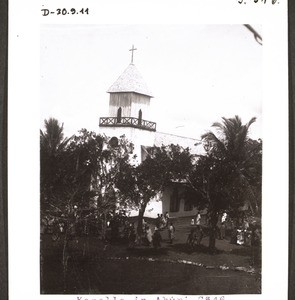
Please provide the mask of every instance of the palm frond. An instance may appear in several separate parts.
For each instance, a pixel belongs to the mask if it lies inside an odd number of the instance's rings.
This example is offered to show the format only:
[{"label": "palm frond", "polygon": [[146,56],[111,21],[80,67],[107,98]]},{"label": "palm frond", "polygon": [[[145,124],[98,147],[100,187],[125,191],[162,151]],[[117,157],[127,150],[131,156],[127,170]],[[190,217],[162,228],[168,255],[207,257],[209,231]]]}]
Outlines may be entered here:
[{"label": "palm frond", "polygon": [[49,118],[48,120],[44,120],[44,123],[45,131],[40,130],[40,139],[41,147],[47,151],[50,155],[56,155],[56,154],[64,149],[72,137],[68,138],[64,138],[64,136],[63,129],[64,131],[63,122],[61,125],[58,120],[53,118]]}]

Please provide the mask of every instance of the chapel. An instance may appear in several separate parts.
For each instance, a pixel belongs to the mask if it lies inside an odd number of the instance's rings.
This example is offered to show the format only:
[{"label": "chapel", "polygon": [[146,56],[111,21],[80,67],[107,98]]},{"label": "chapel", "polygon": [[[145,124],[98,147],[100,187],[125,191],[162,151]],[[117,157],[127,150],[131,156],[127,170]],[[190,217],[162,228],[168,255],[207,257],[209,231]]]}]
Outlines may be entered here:
[{"label": "chapel", "polygon": [[[157,131],[157,125],[150,112],[150,99],[154,97],[140,73],[133,62],[133,51],[137,49],[131,47],[132,55],[131,62],[123,72],[107,91],[109,94],[109,115],[105,117],[100,117],[99,123],[100,131],[110,137],[119,137],[123,135],[134,144],[134,153],[137,157],[137,164],[145,159],[148,154],[148,148],[154,146],[159,146],[173,144],[177,144],[185,148],[190,147],[191,153],[198,154],[202,153],[202,145],[197,145],[199,140],[186,137]],[[179,183],[172,183],[157,199],[150,202],[146,209],[145,216],[150,217],[156,217],[158,213],[161,214],[168,212],[171,217],[192,216],[196,214],[197,208],[191,205],[189,199],[184,199],[183,186]]]}]

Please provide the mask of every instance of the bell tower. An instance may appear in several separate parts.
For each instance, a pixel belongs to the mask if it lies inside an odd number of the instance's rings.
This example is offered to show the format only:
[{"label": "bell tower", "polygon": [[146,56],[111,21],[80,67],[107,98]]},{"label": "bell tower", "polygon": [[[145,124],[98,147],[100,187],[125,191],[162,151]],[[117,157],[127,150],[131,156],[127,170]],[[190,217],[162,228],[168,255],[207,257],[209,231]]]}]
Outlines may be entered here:
[{"label": "bell tower", "polygon": [[107,91],[110,95],[109,102],[109,117],[101,117],[99,125],[101,127],[133,127],[141,130],[156,131],[156,123],[149,120],[150,116],[149,111],[150,101],[153,96],[133,62],[133,51],[138,50],[132,46],[132,55],[131,62],[122,74]]},{"label": "bell tower", "polygon": [[100,117],[99,124],[100,129],[108,136],[119,136],[124,135],[134,144],[138,157],[141,158],[141,146],[152,146],[154,143],[154,134],[156,131],[156,123],[151,121],[150,120],[150,101],[153,96],[133,62],[133,53],[136,49],[132,45],[132,53],[131,62],[125,70],[107,91],[110,94],[109,99],[109,117]]}]

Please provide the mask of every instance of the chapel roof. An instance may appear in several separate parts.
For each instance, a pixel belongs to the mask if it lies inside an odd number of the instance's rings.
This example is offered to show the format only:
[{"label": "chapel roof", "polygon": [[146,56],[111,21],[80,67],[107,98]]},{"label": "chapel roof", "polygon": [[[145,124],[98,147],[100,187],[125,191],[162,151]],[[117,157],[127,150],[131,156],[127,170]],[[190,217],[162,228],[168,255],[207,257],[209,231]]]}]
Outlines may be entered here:
[{"label": "chapel roof", "polygon": [[153,97],[152,94],[143,79],[141,75],[133,63],[130,63],[123,73],[121,75],[110,88],[109,88],[107,92],[109,93],[128,92],[133,92],[137,93],[151,97]]},{"label": "chapel roof", "polygon": [[204,153],[204,150],[202,145],[198,139],[182,136],[166,133],[156,131],[155,134],[154,145],[158,147],[161,147],[162,145],[166,146],[172,144],[177,145],[177,144],[184,148],[190,148],[190,153],[196,155],[200,155]]}]

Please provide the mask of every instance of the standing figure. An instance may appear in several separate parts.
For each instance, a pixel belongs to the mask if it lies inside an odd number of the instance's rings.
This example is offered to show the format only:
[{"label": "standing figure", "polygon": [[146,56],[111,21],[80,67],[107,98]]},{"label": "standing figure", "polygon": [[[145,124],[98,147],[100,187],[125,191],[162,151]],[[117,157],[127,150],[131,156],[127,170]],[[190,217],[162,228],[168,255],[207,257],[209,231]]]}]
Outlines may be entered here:
[{"label": "standing figure", "polygon": [[237,244],[239,245],[243,245],[244,243],[244,231],[240,226],[237,230]]},{"label": "standing figure", "polygon": [[167,227],[166,219],[164,215],[162,213],[161,216],[161,228],[163,228]]},{"label": "standing figure", "polygon": [[227,218],[227,213],[223,213],[221,218],[220,233],[220,238],[222,241],[225,237],[226,229],[225,223]]},{"label": "standing figure", "polygon": [[159,231],[157,227],[156,226],[152,239],[153,245],[156,250],[157,248],[161,247],[161,244],[162,238]]},{"label": "standing figure", "polygon": [[152,235],[152,231],[150,227],[148,225],[146,231],[146,236],[148,243],[149,246],[151,246],[153,240]]},{"label": "standing figure", "polygon": [[203,231],[201,226],[199,225],[196,226],[195,237],[198,247],[200,245],[203,237]]},{"label": "standing figure", "polygon": [[221,218],[219,214],[218,216],[218,220],[216,226],[216,235],[217,239],[221,239]]},{"label": "standing figure", "polygon": [[198,212],[195,218],[195,225],[199,226],[201,222],[201,214]]},{"label": "standing figure", "polygon": [[233,220],[231,220],[231,236],[230,243],[232,244],[236,244],[237,242],[237,233],[236,222]]},{"label": "standing figure", "polygon": [[169,215],[168,210],[165,214],[166,226],[168,226],[169,219]]},{"label": "standing figure", "polygon": [[135,244],[136,236],[134,225],[133,223],[131,224],[130,225],[130,226],[128,238],[128,247],[130,248],[134,248]]},{"label": "standing figure", "polygon": [[243,221],[243,225],[242,225],[244,232],[244,244],[247,245],[248,245],[250,241],[249,230],[248,231],[249,227],[249,223],[246,217]]},{"label": "standing figure", "polygon": [[159,228],[160,228],[161,223],[161,219],[160,214],[157,214],[156,223],[156,227]]},{"label": "standing figure", "polygon": [[175,236],[175,228],[172,222],[171,222],[168,228],[168,234],[170,243],[172,244]]},{"label": "standing figure", "polygon": [[254,226],[252,230],[252,245],[255,246],[261,246],[261,230],[258,228],[260,227]]}]

